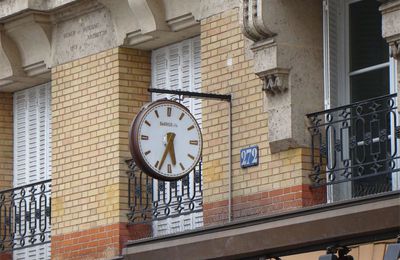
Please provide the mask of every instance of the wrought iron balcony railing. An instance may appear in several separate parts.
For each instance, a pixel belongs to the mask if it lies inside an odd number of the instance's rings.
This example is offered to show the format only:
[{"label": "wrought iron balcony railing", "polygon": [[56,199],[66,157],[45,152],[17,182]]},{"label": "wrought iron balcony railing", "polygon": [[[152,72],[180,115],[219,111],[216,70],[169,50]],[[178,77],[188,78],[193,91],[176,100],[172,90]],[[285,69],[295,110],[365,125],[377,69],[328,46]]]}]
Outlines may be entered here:
[{"label": "wrought iron balcony railing", "polygon": [[0,191],[0,252],[9,251],[30,247],[50,242],[51,218],[51,180],[46,180],[23,186],[16,188]]},{"label": "wrought iron balcony railing", "polygon": [[141,171],[135,164],[133,160],[126,161],[130,170],[127,172],[129,177],[128,182],[128,200],[129,208],[128,219],[130,224],[144,223],[148,223],[190,214],[198,212],[202,212],[203,208],[202,193],[202,187],[201,162],[196,166],[194,170],[181,180],[175,181],[162,181],[152,178]]},{"label": "wrought iron balcony railing", "polygon": [[355,197],[392,190],[397,177],[399,153],[399,139],[398,115],[396,103],[396,93],[363,101],[307,115],[311,124],[309,128],[311,135],[312,161],[313,172],[309,175],[314,186],[338,184],[342,190],[346,187],[350,190],[351,197]]}]

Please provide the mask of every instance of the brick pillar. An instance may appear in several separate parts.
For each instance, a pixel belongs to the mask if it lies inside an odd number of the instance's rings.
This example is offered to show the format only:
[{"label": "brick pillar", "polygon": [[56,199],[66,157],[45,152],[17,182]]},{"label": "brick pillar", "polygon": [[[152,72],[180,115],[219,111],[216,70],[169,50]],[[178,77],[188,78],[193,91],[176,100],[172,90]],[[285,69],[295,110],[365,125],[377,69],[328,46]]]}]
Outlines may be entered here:
[{"label": "brick pillar", "polygon": [[[309,149],[302,148],[292,149],[272,154],[269,149],[268,136],[268,115],[265,111],[265,105],[261,80],[255,75],[253,70],[254,62],[251,56],[250,42],[246,42],[239,26],[238,15],[238,8],[212,16],[201,21],[202,69],[202,91],[225,94],[233,93],[232,108],[232,122],[233,156],[232,175],[233,219],[239,219],[244,217],[269,214],[323,202],[325,193],[310,191],[308,184],[308,175],[311,169]],[[226,222],[228,210],[228,111],[226,103],[207,100],[203,104],[203,131],[204,147],[203,151],[204,175],[204,220],[206,225]],[[245,169],[240,169],[240,149],[252,145],[259,145],[259,165]]]},{"label": "brick pillar", "polygon": [[117,48],[54,67],[52,73],[52,191],[52,259],[86,259],[109,258],[120,254],[124,241],[134,238],[135,233],[126,226],[127,199],[127,181],[125,160],[131,158],[128,149],[128,128],[132,119],[144,102],[149,100],[148,88],[150,80],[150,53],[131,49]]},{"label": "brick pillar", "polygon": [[[12,93],[0,93],[0,190],[12,188],[13,184],[13,97]],[[0,259],[12,259],[12,254],[8,252],[0,254]],[[0,227],[0,234],[4,231],[2,227]]]}]

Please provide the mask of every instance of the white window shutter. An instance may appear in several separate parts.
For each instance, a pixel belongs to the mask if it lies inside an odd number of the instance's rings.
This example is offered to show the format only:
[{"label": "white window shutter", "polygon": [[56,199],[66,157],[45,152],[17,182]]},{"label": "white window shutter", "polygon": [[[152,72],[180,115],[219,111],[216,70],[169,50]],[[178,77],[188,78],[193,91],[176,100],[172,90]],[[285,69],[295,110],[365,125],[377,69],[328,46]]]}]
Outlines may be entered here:
[{"label": "white window shutter", "polygon": [[180,43],[169,46],[167,49],[168,57],[168,67],[167,72],[168,70],[169,84],[164,88],[168,89],[173,90],[181,90],[180,81],[180,61],[181,57],[180,52],[181,45]]},{"label": "white window shutter", "polygon": [[[192,81],[192,85],[193,87],[192,91],[199,92],[201,92],[201,46],[200,37],[195,37],[192,42],[193,50],[192,55],[193,53],[193,62]],[[194,115],[201,128],[202,128],[202,103],[201,99],[192,99],[193,103],[193,108],[192,112]]]},{"label": "white window shutter", "polygon": [[[14,171],[13,186],[18,187],[29,184],[48,179],[51,177],[51,89],[50,84],[45,84],[21,91],[14,93],[14,166]],[[15,250],[13,254],[13,259],[41,259],[50,259],[50,243]],[[24,219],[25,212],[20,212],[22,218]]]},{"label": "white window shutter", "polygon": [[25,92],[16,92],[14,95],[14,171],[13,186],[16,187],[21,186],[27,183],[26,177],[26,173],[28,170],[28,166],[26,162],[28,151],[28,145],[26,141],[26,135],[28,127],[28,118],[27,114],[28,108],[28,98]]},{"label": "white window shutter", "polygon": [[[152,56],[152,88],[163,89],[165,89],[169,84],[169,78],[167,74],[168,63],[167,56],[167,50],[166,48],[162,48],[157,50],[153,51]],[[153,93],[152,96],[152,100],[156,100],[164,98],[166,98],[165,94]]]},{"label": "white window shutter", "polygon": [[[192,39],[189,39],[182,42],[181,41],[180,47],[181,62],[181,67],[180,65],[181,76],[180,80],[181,84],[181,90],[186,91],[193,91],[193,84],[192,80],[193,76],[192,71],[193,64],[192,53]],[[183,106],[184,104],[193,114],[193,99],[191,98],[185,98],[182,102]]]},{"label": "white window shutter", "polygon": [[340,1],[334,0],[324,0],[324,10],[323,14],[324,24],[324,82],[325,104],[325,108],[328,109],[333,108],[338,106],[339,78],[339,73],[338,69],[339,63],[339,46],[341,38],[339,34],[339,23]]},{"label": "white window shutter", "polygon": [[[154,88],[201,92],[201,55],[200,37],[196,37],[152,51],[152,87]],[[153,221],[153,235],[156,236],[164,235],[203,226],[203,216],[202,212],[199,212],[190,214],[167,218],[162,220]],[[190,98],[185,98],[182,102],[191,112],[195,117],[201,128],[201,100]],[[176,95],[161,94],[153,93],[152,98],[154,100],[165,98],[177,98]],[[179,180],[177,185],[178,193],[182,192],[182,184]],[[154,194],[157,194],[158,185],[156,180],[153,188]],[[193,183],[194,173],[189,174],[191,181],[188,183]],[[163,204],[162,199],[158,206],[162,208]],[[177,212],[171,211],[170,215],[177,214]],[[166,182],[167,190],[170,183]],[[190,187],[190,190],[194,191],[194,187]],[[199,197],[202,195],[197,192]]]}]

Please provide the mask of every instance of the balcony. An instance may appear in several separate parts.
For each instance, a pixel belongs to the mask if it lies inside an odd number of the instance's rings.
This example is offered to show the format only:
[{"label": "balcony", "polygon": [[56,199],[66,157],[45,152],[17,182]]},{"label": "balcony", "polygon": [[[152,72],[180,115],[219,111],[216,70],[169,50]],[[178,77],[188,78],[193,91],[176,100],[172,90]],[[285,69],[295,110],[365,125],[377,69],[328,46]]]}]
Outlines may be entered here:
[{"label": "balcony", "polygon": [[45,180],[16,188],[0,191],[0,252],[19,250],[30,247],[35,247],[50,243],[51,221],[51,180]]},{"label": "balcony", "polygon": [[[128,201],[129,211],[127,215],[129,224],[143,224],[148,225],[146,236],[152,236],[154,237],[194,229],[203,226],[203,217],[202,213],[203,209],[202,172],[202,165],[201,161],[194,170],[181,180],[173,181],[163,181],[152,178],[141,171],[135,164],[133,160],[128,160],[127,163],[129,167],[128,176]],[[148,232],[150,224],[152,229]]]},{"label": "balcony", "polygon": [[311,134],[312,172],[310,176],[313,187],[328,185],[328,200],[335,201],[385,192],[398,189],[399,153],[399,138],[400,130],[398,124],[398,116],[396,102],[397,93],[367,100],[336,108],[314,113],[307,115],[311,124],[309,128]]}]

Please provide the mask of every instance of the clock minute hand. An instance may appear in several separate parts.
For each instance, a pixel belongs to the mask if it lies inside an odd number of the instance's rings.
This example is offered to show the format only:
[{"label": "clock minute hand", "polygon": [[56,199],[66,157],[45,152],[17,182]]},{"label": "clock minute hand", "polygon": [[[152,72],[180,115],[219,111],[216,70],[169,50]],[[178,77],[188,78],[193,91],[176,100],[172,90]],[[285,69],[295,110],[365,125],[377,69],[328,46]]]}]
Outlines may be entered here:
[{"label": "clock minute hand", "polygon": [[[161,159],[159,167],[159,170],[161,170],[161,168],[166,158],[168,151],[169,153],[171,148],[170,148],[173,143],[173,142],[175,135],[174,133],[167,133],[167,144]],[[172,157],[171,155],[171,159],[172,161]],[[175,160],[175,157],[174,158]]]}]

